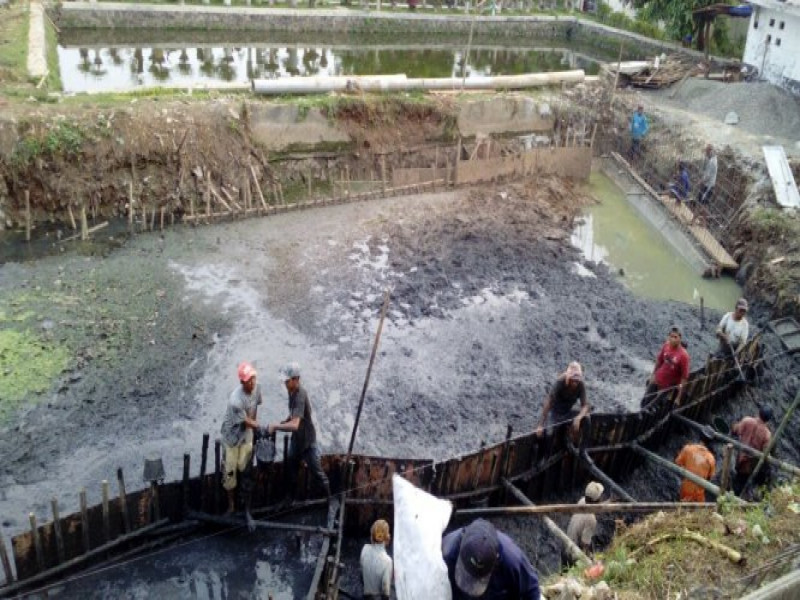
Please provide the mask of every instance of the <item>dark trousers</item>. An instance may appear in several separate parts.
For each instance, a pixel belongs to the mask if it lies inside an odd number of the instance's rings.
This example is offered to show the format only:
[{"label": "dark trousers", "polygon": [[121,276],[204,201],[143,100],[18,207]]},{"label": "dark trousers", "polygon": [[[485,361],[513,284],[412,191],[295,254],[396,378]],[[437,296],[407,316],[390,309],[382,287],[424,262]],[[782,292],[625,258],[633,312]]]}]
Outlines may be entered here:
[{"label": "dark trousers", "polygon": [[[739,472],[737,469],[732,481],[733,492],[738,496],[742,494],[745,485],[752,471],[744,472]],[[754,482],[754,487],[758,487],[768,484],[770,477],[770,464],[764,464],[757,475]],[[757,461],[753,461],[752,468],[754,468]],[[751,485],[751,493],[754,488]]]},{"label": "dark trousers", "polygon": [[320,455],[317,445],[313,445],[299,453],[292,442],[290,447],[287,465],[289,476],[289,492],[291,497],[295,497],[297,493],[297,482],[301,461],[305,461],[311,475],[315,482],[328,497],[330,494],[330,488],[329,481],[322,467]]},{"label": "dark trousers", "polygon": [[632,138],[630,151],[629,152],[629,158],[632,160],[636,160],[641,153],[641,139]]},{"label": "dark trousers", "polygon": [[551,412],[548,419],[548,424],[551,425],[569,423],[569,434],[573,439],[582,448],[590,442],[591,428],[591,418],[589,414],[583,417],[577,439],[575,439],[572,430],[572,423],[579,413],[579,410],[572,410],[568,412],[559,414]]},{"label": "dark trousers", "polygon": [[670,390],[666,390],[660,391],[657,384],[651,382],[646,388],[645,392],[640,405],[642,409],[651,409],[655,410],[661,402],[664,402],[670,395]]},{"label": "dark trousers", "polygon": [[697,199],[698,203],[703,204],[708,204],[713,194],[714,186],[710,186],[702,185],[699,190]]}]

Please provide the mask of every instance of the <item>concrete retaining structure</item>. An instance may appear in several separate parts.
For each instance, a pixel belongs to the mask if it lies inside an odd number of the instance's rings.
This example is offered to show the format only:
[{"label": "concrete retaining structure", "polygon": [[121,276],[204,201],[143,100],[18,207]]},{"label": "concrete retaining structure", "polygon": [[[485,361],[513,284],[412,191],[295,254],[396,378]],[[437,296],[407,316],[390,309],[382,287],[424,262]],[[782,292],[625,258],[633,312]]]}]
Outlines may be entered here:
[{"label": "concrete retaining structure", "polygon": [[351,9],[329,9],[297,10],[276,8],[144,5],[116,3],[71,2],[50,6],[50,15],[60,28],[121,28],[286,31],[315,31],[331,33],[376,34],[408,32],[462,36],[468,34],[472,25],[475,36],[489,36],[499,39],[508,38],[563,39],[590,44],[597,47],[618,48],[621,41],[650,53],[685,51],[679,45],[651,39],[634,33],[616,29],[576,17],[548,16],[479,16],[384,12],[374,12]]},{"label": "concrete retaining structure", "polygon": [[48,72],[46,56],[46,41],[44,21],[45,11],[40,1],[35,1],[30,4],[28,47],[27,65],[28,75],[34,79],[39,79],[46,76]]}]

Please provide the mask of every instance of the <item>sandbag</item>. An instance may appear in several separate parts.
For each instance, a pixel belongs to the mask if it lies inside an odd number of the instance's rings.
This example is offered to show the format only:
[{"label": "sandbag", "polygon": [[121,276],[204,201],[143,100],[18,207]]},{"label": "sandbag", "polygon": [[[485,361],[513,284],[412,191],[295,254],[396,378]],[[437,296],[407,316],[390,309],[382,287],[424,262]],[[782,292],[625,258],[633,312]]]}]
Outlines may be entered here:
[{"label": "sandbag", "polygon": [[396,595],[398,600],[452,600],[446,565],[443,560],[441,546],[442,534],[449,521],[453,505],[448,501],[439,499],[419,489],[403,478],[395,474],[392,479],[394,506],[394,559]]}]

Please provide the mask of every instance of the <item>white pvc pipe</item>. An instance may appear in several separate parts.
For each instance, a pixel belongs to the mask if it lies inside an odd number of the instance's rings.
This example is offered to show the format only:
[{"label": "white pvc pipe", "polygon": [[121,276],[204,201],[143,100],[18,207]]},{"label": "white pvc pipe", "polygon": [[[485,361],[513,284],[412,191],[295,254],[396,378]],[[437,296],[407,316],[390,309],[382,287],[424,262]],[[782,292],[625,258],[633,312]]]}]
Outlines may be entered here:
[{"label": "white pvc pipe", "polygon": [[361,77],[321,77],[289,78],[272,80],[256,79],[252,81],[252,88],[255,93],[269,95],[323,93],[334,91],[404,91],[420,89],[425,90],[493,89],[517,89],[567,83],[582,83],[585,79],[584,70],[574,70],[548,73],[534,73],[506,76],[478,76],[465,79],[453,78],[409,79],[404,75],[392,75]]}]

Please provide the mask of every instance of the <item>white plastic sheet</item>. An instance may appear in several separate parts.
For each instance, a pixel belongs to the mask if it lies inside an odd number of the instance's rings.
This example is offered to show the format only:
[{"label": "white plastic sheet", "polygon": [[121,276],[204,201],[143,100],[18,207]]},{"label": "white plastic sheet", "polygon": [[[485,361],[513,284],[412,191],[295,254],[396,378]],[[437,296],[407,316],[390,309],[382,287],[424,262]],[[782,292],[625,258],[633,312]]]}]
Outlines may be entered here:
[{"label": "white plastic sheet", "polygon": [[394,505],[394,559],[396,595],[398,600],[451,600],[451,593],[446,566],[443,559],[441,548],[442,534],[449,521],[452,510],[451,502],[437,498],[419,489],[400,476],[394,475],[392,480]]}]

